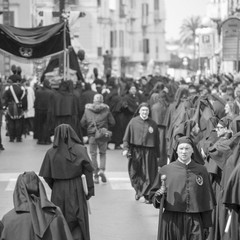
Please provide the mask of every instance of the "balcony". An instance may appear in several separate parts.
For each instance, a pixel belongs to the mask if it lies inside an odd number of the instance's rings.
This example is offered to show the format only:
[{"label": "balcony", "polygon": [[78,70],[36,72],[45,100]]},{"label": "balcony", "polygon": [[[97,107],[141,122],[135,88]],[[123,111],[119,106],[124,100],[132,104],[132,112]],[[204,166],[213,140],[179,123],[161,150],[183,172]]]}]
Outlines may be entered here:
[{"label": "balcony", "polygon": [[159,10],[155,10],[154,13],[154,21],[157,22],[161,22],[160,10],[159,12]]}]

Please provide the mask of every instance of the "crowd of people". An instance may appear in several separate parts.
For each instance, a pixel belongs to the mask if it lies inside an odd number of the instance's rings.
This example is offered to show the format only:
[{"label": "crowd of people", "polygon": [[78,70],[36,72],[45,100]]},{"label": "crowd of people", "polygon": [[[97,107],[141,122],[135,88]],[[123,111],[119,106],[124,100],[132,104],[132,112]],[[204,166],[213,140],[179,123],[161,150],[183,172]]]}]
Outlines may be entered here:
[{"label": "crowd of people", "polygon": [[[109,77],[105,80],[96,77],[92,83],[82,82],[64,81],[56,88],[52,88],[49,80],[43,78],[42,82],[33,86],[21,77],[20,67],[12,66],[13,73],[2,91],[2,104],[1,113],[5,112],[7,134],[10,142],[21,142],[23,135],[33,131],[33,138],[37,140],[37,144],[52,144],[44,159],[40,173],[52,190],[52,203],[60,208],[75,239],[90,240],[87,212],[87,199],[94,195],[94,184],[99,184],[99,179],[106,184],[106,154],[110,143],[114,145],[114,150],[122,150],[122,154],[128,158],[128,170],[131,184],[135,191],[135,200],[143,198],[146,203],[160,209],[158,239],[174,240],[179,239],[201,239],[218,240],[227,239],[234,240],[240,238],[240,211],[239,178],[240,114],[240,81],[230,74],[214,75],[208,78],[192,77],[190,81],[176,81],[171,77],[146,75],[138,79]],[[96,131],[104,128],[111,132],[111,139],[103,140],[96,138]],[[26,190],[31,197],[26,200],[38,210],[39,206],[34,202],[35,197],[42,198],[37,190],[34,198],[27,185]],[[82,173],[87,177],[87,195],[83,186]],[[3,221],[3,234],[6,234],[5,225],[7,217]],[[90,158],[85,147],[85,143],[89,144]],[[29,207],[30,217],[37,212]],[[0,151],[4,149],[0,141]],[[54,135],[54,142],[50,139]]]}]

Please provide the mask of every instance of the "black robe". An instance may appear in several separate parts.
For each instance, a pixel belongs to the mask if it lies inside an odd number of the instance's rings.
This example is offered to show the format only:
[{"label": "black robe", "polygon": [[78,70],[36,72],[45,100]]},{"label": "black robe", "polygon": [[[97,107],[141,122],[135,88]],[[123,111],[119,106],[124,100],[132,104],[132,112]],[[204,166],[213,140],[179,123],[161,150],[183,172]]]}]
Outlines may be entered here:
[{"label": "black robe", "polygon": [[68,124],[72,127],[77,134],[80,139],[82,140],[82,134],[80,125],[79,112],[78,98],[73,94],[72,81],[67,81],[69,82],[65,82],[61,83],[59,90],[54,92],[53,107],[52,105],[53,112],[54,124],[54,128],[63,123]]},{"label": "black robe", "polygon": [[[81,145],[81,142],[72,128],[67,124],[61,124],[55,129],[55,133],[53,147],[48,150],[43,161],[39,174],[39,175],[43,177],[52,190],[51,201],[60,207],[73,235],[77,232],[81,236],[83,240],[90,240],[89,225],[87,204],[86,200],[94,195],[93,174],[92,176],[93,168],[89,156],[85,147]],[[83,174],[86,176],[88,191],[88,195],[85,196],[81,175]]]},{"label": "black robe", "polygon": [[51,132],[53,128],[52,109],[52,105],[54,94],[53,90],[50,88],[49,81],[45,80],[44,79],[43,86],[36,90],[35,95],[35,99],[34,106],[35,110],[34,125],[34,139],[38,139],[39,143],[50,143],[51,139],[50,141]]},{"label": "black robe", "polygon": [[60,209],[47,199],[47,196],[43,185],[41,181],[38,177],[34,172],[25,172],[19,176],[16,184],[13,197],[14,203],[14,208],[3,216],[2,223],[2,234],[0,230],[1,239],[8,240],[18,240],[22,239],[27,240],[37,239],[60,240],[73,240],[71,233],[64,217]]},{"label": "black robe", "polygon": [[[215,199],[214,197],[206,168],[192,160],[187,166],[178,160],[162,167],[157,178],[156,179],[150,192],[150,198],[153,203],[154,207],[159,208],[161,199],[155,196],[155,192],[161,188],[161,176],[166,174],[166,195],[164,205],[165,209],[162,218],[162,230],[158,239],[170,240],[181,239],[202,239],[203,232],[203,228],[208,228],[212,226],[211,217],[211,213],[215,205]],[[199,236],[192,238],[194,234]]]},{"label": "black robe", "polygon": [[135,189],[137,198],[144,196],[147,200],[149,193],[150,189],[154,181],[157,174],[158,166],[157,158],[159,158],[159,134],[157,125],[152,119],[142,120],[140,116],[132,118],[128,125],[123,139],[124,148],[129,150],[129,157],[128,170],[132,186]]},{"label": "black robe", "polygon": [[229,232],[225,234],[228,234],[228,239],[231,240],[240,239],[240,162],[235,168],[230,177],[225,188],[223,199],[223,202],[230,211],[231,209],[231,222]]},{"label": "black robe", "polygon": [[159,99],[159,101],[154,104],[153,105],[151,109],[151,116],[153,120],[157,123],[159,132],[160,154],[159,165],[161,167],[166,164],[167,164],[167,155],[166,136],[166,126],[164,120],[166,113],[168,105],[165,100],[161,99]]}]

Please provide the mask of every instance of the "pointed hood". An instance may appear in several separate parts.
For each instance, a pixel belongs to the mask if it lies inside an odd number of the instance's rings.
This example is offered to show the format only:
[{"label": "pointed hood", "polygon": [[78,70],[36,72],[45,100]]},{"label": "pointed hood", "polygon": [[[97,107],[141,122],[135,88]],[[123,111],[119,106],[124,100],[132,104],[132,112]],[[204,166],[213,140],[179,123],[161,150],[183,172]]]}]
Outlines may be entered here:
[{"label": "pointed hood", "polygon": [[51,202],[47,198],[46,192],[43,185],[41,181],[35,172],[25,172],[22,174],[20,174],[17,180],[13,195],[14,208],[17,213],[25,212],[29,212],[31,216],[32,223],[35,234],[41,238],[42,238],[47,229],[54,218],[55,214],[56,206]]}]

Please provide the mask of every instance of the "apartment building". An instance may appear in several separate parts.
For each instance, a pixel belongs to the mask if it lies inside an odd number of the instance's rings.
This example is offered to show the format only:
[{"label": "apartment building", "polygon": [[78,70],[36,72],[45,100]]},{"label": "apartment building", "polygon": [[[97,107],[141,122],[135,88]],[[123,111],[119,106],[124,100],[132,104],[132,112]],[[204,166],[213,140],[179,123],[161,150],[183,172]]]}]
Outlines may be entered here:
[{"label": "apartment building", "polygon": [[[19,27],[27,28],[47,25],[58,22],[60,18],[59,8],[64,7],[69,16],[69,23],[71,34],[72,44],[76,52],[80,49],[84,49],[86,56],[86,61],[89,61],[90,73],[95,66],[103,73],[103,56],[107,50],[111,54],[113,74],[118,76],[123,75],[130,75],[135,77],[139,77],[143,74],[166,73],[167,65],[169,59],[165,45],[165,11],[164,0],[68,0],[0,0],[0,12],[8,1],[11,19],[10,24]],[[3,18],[0,17],[0,23],[3,23]],[[4,69],[0,69],[1,73]]]}]

